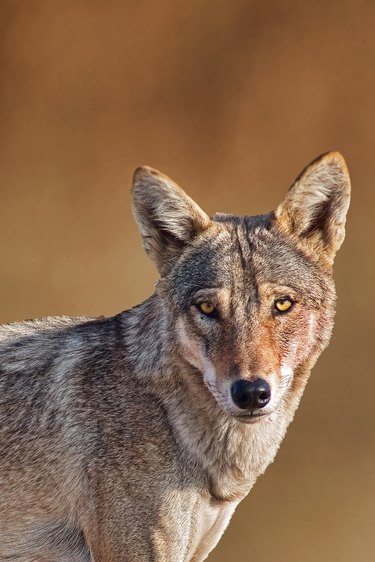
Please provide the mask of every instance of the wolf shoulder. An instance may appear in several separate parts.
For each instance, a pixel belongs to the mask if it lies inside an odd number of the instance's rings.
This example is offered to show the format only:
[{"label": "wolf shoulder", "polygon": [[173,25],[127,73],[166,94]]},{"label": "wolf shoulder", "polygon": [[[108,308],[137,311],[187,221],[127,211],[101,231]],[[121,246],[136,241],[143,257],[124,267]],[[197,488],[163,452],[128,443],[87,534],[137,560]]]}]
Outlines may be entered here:
[{"label": "wolf shoulder", "polygon": [[153,418],[156,426],[165,424],[163,409],[129,362],[127,350],[127,334],[124,318],[128,315],[126,311],[112,317],[86,318],[53,317],[8,324],[0,326],[0,419],[11,418],[11,426],[15,425],[18,418],[22,416],[37,425],[38,430],[66,417],[64,425],[71,423],[83,427],[92,426],[100,418],[104,426],[123,428],[129,422],[132,426],[135,418],[144,418],[147,411],[148,429]]},{"label": "wolf shoulder", "polygon": [[95,324],[102,323],[102,319],[93,319],[85,317],[74,318],[66,317],[47,317],[39,319],[28,320],[0,325],[0,379],[9,374],[14,374],[30,376],[37,372],[41,375],[43,371],[52,366],[53,362],[79,354],[80,348],[84,346],[87,350],[91,332],[95,337]]},{"label": "wolf shoulder", "polygon": [[67,407],[72,412],[79,404],[83,405],[86,400],[90,401],[90,394],[98,392],[102,386],[113,386],[115,378],[127,378],[124,353],[121,314],[110,318],[86,318],[53,317],[8,324],[0,325],[0,410],[15,411],[29,406],[29,414],[33,416],[38,402],[44,401],[43,407],[47,408],[53,404]]}]

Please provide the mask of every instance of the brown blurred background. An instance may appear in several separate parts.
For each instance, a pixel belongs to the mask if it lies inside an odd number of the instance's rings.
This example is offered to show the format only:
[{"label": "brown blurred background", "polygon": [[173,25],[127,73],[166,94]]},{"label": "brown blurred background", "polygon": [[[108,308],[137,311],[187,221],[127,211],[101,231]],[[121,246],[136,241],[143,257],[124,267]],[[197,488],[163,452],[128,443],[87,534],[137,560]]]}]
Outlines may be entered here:
[{"label": "brown blurred background", "polygon": [[129,188],[134,167],[146,163],[160,169],[180,183],[210,213],[218,210],[250,215],[274,208],[295,176],[315,156],[330,149],[341,150],[349,162],[354,194],[345,243],[335,263],[339,299],[336,326],[331,344],[316,367],[299,410],[275,461],[239,508],[210,561],[305,562],[350,562],[375,560],[375,446],[375,376],[370,348],[373,337],[374,296],[375,114],[375,2],[366,1],[313,2],[222,0],[207,2],[91,0],[1,0],[0,5],[0,236],[0,285],[1,299],[0,322],[47,315],[110,315],[141,301],[152,292],[156,273],[144,255],[130,211]]}]

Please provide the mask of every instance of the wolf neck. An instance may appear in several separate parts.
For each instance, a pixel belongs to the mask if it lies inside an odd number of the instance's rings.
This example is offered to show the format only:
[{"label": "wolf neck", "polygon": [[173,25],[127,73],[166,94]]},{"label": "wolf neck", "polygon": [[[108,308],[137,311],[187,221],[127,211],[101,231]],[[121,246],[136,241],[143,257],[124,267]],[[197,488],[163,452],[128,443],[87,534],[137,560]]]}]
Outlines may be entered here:
[{"label": "wolf neck", "polygon": [[138,377],[142,378],[149,377],[156,373],[160,373],[165,370],[165,364],[172,347],[170,321],[161,301],[155,293],[151,297],[139,305],[129,310],[124,313],[125,344],[126,346],[126,359],[131,368]]},{"label": "wolf neck", "polygon": [[172,321],[159,298],[155,294],[142,304],[125,313],[126,359],[133,372],[163,404],[167,413],[171,428],[180,447],[197,467],[205,473],[210,491],[215,498],[239,500],[247,494],[257,478],[273,460],[279,446],[291,421],[303,390],[303,384],[298,395],[294,394],[293,404],[285,401],[271,417],[256,424],[243,424],[225,414],[220,408],[202,380],[202,375],[179,356],[173,337]]}]

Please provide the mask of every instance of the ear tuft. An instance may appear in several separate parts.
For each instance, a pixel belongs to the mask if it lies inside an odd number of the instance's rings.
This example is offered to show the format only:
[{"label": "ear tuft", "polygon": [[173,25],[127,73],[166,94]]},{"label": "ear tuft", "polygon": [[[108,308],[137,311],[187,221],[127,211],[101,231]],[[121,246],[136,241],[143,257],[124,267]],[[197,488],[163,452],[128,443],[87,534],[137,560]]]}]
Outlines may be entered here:
[{"label": "ear tuft", "polygon": [[193,240],[198,234],[206,229],[211,222],[206,214],[184,191],[165,175],[147,166],[136,168],[133,179],[132,194],[133,198],[132,209],[142,237],[145,249],[155,263],[160,273],[165,274],[181,252],[184,246]]},{"label": "ear tuft", "polygon": [[307,242],[319,253],[323,252],[331,263],[334,258],[335,254],[341,245],[345,235],[345,222],[350,200],[350,178],[344,158],[339,152],[330,152],[320,156],[304,169],[289,190],[284,202],[280,204],[276,211],[276,218],[283,229]]}]

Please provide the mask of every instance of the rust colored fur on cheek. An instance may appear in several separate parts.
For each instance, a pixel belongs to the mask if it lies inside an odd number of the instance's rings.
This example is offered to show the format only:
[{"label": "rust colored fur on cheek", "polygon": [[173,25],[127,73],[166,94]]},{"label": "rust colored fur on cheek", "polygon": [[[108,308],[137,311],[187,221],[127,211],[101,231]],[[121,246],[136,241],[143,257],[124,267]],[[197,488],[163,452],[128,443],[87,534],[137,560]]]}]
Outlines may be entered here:
[{"label": "rust colored fur on cheek", "polygon": [[201,349],[189,332],[181,317],[176,324],[176,331],[179,342],[180,342],[182,354],[186,361],[194,366],[202,372],[204,368],[204,360]]},{"label": "rust colored fur on cheek", "polygon": [[299,313],[298,317],[291,317],[289,323],[293,322],[293,332],[290,332],[284,346],[284,353],[280,363],[293,369],[294,369],[300,365],[307,358],[311,351],[314,341],[315,341],[316,321],[314,312],[310,311],[303,311]]},{"label": "rust colored fur on cheek", "polygon": [[264,340],[262,337],[262,342],[263,354],[266,355],[267,359],[269,363],[269,371],[279,374],[280,368],[282,362],[283,350],[282,342],[278,340],[276,328],[274,321],[265,323],[264,329],[265,335]]},{"label": "rust colored fur on cheek", "polygon": [[310,352],[312,348],[315,338],[316,321],[314,313],[310,312],[311,313],[305,313],[302,318],[300,332],[301,337],[297,339],[299,343],[296,349],[295,360],[297,365],[301,363],[306,359]]}]

